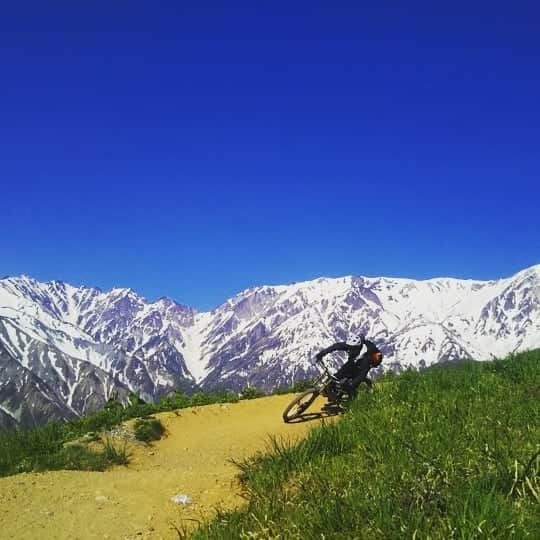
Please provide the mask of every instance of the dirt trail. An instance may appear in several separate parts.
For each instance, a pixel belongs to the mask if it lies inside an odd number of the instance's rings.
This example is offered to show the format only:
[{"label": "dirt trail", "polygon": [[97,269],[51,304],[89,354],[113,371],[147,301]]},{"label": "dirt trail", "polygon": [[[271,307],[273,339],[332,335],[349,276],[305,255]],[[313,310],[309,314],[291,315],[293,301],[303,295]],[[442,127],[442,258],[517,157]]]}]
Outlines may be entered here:
[{"label": "dirt trail", "polygon": [[[283,424],[281,413],[292,396],[286,395],[243,401],[233,404],[220,404],[187,409],[158,415],[167,430],[167,436],[151,446],[130,442],[131,461],[127,467],[117,467],[105,472],[62,471],[22,474],[0,479],[0,535],[2,539],[154,539],[179,538],[174,528],[182,523],[191,528],[200,520],[213,516],[216,507],[230,509],[244,504],[236,478],[237,470],[229,460],[240,460],[266,449],[270,434],[295,441],[317,424],[319,420],[294,424]],[[171,497],[179,493],[192,497],[193,503],[185,507],[170,501]],[[319,410],[323,401],[314,403],[313,411]]]}]

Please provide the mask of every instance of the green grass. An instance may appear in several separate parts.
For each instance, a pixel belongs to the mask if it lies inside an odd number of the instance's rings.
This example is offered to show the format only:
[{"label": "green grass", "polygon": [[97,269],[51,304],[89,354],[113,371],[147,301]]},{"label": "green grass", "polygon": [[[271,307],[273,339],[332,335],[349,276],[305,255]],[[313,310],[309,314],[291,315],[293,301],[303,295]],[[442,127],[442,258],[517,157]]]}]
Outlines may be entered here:
[{"label": "green grass", "polygon": [[125,445],[117,446],[109,439],[98,438],[92,449],[86,445],[66,443],[61,427],[57,424],[52,424],[38,430],[5,433],[0,438],[0,470],[3,476],[20,472],[54,470],[63,469],[94,470],[101,471],[114,464],[125,464],[129,461]]},{"label": "green grass", "polygon": [[316,428],[303,442],[291,447],[275,439],[268,454],[256,456],[238,466],[248,503],[244,510],[221,514],[191,535],[193,540],[213,539],[317,539],[324,540],[381,539],[534,539],[540,539],[540,351],[534,351],[487,363],[467,362],[430,369],[420,373],[408,371],[397,377],[388,377],[371,392],[360,394],[341,421]]},{"label": "green grass", "polygon": [[155,418],[140,418],[135,421],[134,428],[134,434],[136,439],[142,441],[147,442],[159,440],[165,432],[165,428],[161,422],[161,421]]}]

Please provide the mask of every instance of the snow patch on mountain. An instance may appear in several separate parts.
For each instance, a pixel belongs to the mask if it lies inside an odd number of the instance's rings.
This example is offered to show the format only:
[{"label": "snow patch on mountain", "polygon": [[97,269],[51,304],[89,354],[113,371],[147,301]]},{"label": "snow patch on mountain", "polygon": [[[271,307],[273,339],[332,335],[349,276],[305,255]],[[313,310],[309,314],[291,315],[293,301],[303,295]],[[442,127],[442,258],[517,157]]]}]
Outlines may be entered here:
[{"label": "snow patch on mountain", "polygon": [[[371,337],[385,353],[384,365],[398,370],[410,366],[421,368],[462,358],[486,359],[540,346],[540,264],[505,279],[485,281],[438,278],[423,280],[353,276],[319,279],[287,285],[265,286],[248,288],[210,312],[202,313],[166,297],[150,303],[130,288],[117,288],[107,291],[89,287],[77,287],[58,281],[43,283],[27,276],[0,279],[0,353],[0,409],[3,426],[15,415],[17,386],[1,378],[21,377],[27,401],[33,399],[59,418],[97,406],[116,392],[136,391],[145,399],[156,399],[172,390],[193,391],[199,386],[205,388],[255,386],[267,390],[314,374],[313,358],[317,351],[337,341],[348,341],[361,334]],[[329,360],[337,367],[344,359],[338,353]],[[18,418],[29,422],[30,414],[26,408]]]}]

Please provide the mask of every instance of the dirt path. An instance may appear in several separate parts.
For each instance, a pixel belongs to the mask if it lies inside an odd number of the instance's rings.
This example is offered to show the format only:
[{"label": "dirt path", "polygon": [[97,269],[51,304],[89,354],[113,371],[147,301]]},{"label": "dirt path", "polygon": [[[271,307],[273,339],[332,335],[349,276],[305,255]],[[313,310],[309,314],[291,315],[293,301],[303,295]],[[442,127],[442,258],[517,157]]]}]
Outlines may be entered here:
[{"label": "dirt path", "polygon": [[[320,421],[284,424],[280,415],[292,396],[284,395],[245,401],[234,404],[213,405],[157,415],[166,427],[168,436],[150,447],[140,444],[130,444],[131,462],[127,467],[117,467],[105,472],[64,471],[22,474],[0,479],[0,538],[5,539],[162,539],[179,538],[174,528],[184,522],[188,527],[196,526],[196,521],[210,517],[217,507],[227,509],[243,504],[236,478],[237,470],[229,459],[241,460],[266,448],[270,434],[295,441]],[[171,497],[179,493],[192,497],[193,503],[185,507],[170,501]],[[317,411],[322,402],[313,406]]]}]

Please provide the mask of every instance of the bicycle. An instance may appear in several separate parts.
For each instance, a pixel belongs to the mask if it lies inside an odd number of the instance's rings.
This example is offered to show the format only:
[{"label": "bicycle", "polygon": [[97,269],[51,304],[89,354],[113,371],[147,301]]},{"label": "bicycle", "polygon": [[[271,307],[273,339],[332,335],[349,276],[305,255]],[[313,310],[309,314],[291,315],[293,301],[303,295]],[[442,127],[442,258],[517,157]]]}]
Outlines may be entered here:
[{"label": "bicycle", "polygon": [[[315,380],[312,386],[294,398],[285,409],[282,416],[285,423],[289,422],[300,417],[313,403],[319,395],[326,397],[330,402],[324,406],[327,407],[331,404],[339,408],[340,403],[346,399],[350,399],[352,396],[342,388],[340,380],[333,375],[324,360],[322,359],[316,361],[316,365],[320,369],[321,373]],[[366,379],[366,384],[370,387],[370,381]]]}]

